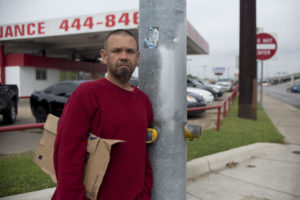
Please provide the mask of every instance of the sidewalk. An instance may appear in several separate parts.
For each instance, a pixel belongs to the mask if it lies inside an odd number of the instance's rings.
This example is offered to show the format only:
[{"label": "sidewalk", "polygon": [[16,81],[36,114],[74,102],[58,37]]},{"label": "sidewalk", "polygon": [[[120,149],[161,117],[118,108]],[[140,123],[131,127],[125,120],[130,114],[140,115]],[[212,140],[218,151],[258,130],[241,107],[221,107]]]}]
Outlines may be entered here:
[{"label": "sidewalk", "polygon": [[300,119],[300,110],[286,104],[269,96],[264,95],[264,108],[274,124],[283,136],[288,144],[284,145],[280,144],[259,143],[234,149],[193,160],[188,163],[187,172],[187,200],[300,200]]},{"label": "sidewalk", "polygon": [[[277,128],[285,137],[285,139],[288,144],[284,145],[280,144],[258,143],[233,149],[190,161],[187,165],[187,200],[300,200],[300,122],[300,110],[297,109],[273,98],[265,95],[264,98],[264,108]],[[2,198],[0,200],[49,200],[54,189],[49,189]]]}]

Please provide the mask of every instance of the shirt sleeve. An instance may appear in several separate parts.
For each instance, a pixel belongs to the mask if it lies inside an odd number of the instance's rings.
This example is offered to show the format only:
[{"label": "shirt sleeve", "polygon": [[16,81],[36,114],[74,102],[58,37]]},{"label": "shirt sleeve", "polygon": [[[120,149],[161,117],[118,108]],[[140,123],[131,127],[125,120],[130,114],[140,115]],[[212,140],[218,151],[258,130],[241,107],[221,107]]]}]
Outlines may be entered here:
[{"label": "shirt sleeve", "polygon": [[86,200],[85,194],[85,190],[83,182],[84,168],[84,164],[86,153],[87,135],[90,130],[91,122],[96,111],[95,107],[96,103],[90,89],[87,87],[80,85],[74,92],[65,106],[64,110],[58,125],[57,135],[54,150],[54,165],[58,184],[53,199],[63,199],[82,200]]}]

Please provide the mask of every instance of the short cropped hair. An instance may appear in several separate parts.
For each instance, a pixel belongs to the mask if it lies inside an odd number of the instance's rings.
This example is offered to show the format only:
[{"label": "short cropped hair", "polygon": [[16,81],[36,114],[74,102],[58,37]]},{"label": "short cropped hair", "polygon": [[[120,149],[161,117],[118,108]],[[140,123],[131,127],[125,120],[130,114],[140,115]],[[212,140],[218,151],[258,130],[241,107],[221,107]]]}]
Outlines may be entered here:
[{"label": "short cropped hair", "polygon": [[132,39],[133,37],[136,43],[137,47],[138,50],[138,45],[137,40],[133,34],[133,33],[127,30],[123,29],[118,29],[116,30],[115,30],[106,35],[105,39],[104,40],[104,49],[107,50],[107,43],[110,36],[115,35],[127,35],[132,37]]}]

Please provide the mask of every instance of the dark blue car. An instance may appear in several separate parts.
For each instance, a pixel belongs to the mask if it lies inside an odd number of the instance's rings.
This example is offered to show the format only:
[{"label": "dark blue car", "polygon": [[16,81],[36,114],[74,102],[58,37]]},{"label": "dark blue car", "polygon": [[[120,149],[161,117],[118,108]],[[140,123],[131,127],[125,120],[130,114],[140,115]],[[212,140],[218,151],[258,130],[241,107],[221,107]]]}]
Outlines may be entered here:
[{"label": "dark blue car", "polygon": [[296,93],[300,93],[300,84],[295,84],[290,87],[286,89],[288,90],[286,91]]}]

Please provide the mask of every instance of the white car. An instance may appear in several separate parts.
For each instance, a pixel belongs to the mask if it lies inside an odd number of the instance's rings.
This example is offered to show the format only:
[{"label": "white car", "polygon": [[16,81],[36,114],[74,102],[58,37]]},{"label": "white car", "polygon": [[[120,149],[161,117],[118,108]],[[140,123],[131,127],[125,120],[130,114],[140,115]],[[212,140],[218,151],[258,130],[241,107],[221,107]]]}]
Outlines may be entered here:
[{"label": "white car", "polygon": [[214,97],[212,93],[206,90],[198,88],[188,87],[187,88],[187,92],[195,93],[203,97],[203,98],[205,102],[205,104],[209,105],[210,104],[214,101]]},{"label": "white car", "polygon": [[220,85],[225,88],[227,92],[229,92],[233,89],[232,88],[233,85],[231,81],[218,81],[214,84],[216,85]]},{"label": "white car", "polygon": [[212,86],[210,87],[216,88],[220,90],[221,90],[222,93],[226,92],[226,90],[223,86],[219,85],[215,85],[208,82],[204,80],[199,80],[199,82],[201,82],[203,84],[207,86]]}]

